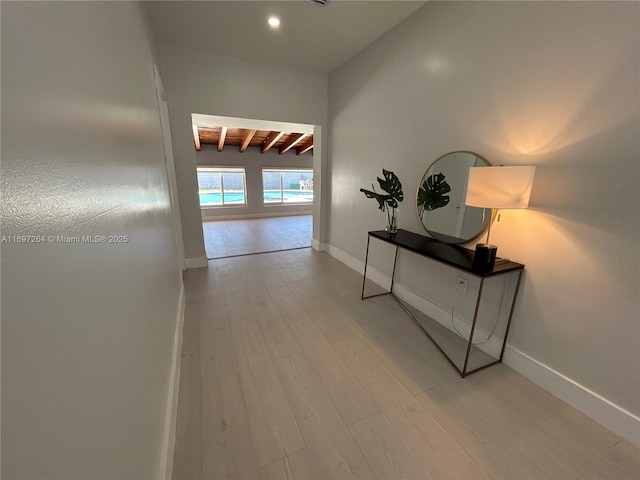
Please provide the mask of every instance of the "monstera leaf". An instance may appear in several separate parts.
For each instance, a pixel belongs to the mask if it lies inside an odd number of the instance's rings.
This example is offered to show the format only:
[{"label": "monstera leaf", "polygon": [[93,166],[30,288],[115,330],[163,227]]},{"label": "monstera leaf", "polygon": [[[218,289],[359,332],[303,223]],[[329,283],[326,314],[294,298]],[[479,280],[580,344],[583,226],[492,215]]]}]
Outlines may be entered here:
[{"label": "monstera leaf", "polygon": [[441,173],[440,173],[429,176],[418,190],[417,202],[420,218],[425,211],[432,211],[438,208],[446,206],[450,200],[449,195],[444,195],[452,190],[449,185],[445,180],[445,176]]},{"label": "monstera leaf", "polygon": [[372,198],[376,199],[379,205],[379,209],[383,211],[384,212],[385,210],[386,200],[388,196],[387,195],[383,195],[376,192],[375,193],[375,188],[372,184],[372,191],[361,188],[360,191],[364,193],[367,198]]},{"label": "monstera leaf", "polygon": [[381,189],[387,194],[385,195],[376,192],[374,187],[372,184],[372,190],[367,190],[361,187],[360,191],[364,193],[367,198],[374,198],[378,202],[379,208],[384,212],[386,207],[397,208],[399,202],[402,202],[403,196],[402,185],[397,176],[393,172],[382,169],[384,179],[376,177]]},{"label": "monstera leaf", "polygon": [[384,180],[378,177],[377,179],[381,189],[387,192],[389,198],[385,199],[388,205],[393,208],[397,208],[399,202],[402,202],[403,196],[402,185],[398,178],[393,172],[382,169]]}]

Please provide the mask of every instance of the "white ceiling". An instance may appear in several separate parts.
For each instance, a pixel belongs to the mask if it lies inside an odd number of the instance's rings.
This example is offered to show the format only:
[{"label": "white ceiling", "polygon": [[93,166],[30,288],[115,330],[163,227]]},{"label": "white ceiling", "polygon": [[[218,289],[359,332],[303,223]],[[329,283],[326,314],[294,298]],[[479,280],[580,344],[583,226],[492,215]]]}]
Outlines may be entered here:
[{"label": "white ceiling", "polygon": [[[319,73],[329,73],[380,37],[425,3],[424,1],[382,0],[329,0],[325,6],[306,0],[270,1],[229,0],[225,1],[148,1],[143,3],[148,11],[157,42],[243,59],[248,61],[261,62]],[[267,18],[273,15],[278,16],[282,22],[278,30],[268,27]]]}]

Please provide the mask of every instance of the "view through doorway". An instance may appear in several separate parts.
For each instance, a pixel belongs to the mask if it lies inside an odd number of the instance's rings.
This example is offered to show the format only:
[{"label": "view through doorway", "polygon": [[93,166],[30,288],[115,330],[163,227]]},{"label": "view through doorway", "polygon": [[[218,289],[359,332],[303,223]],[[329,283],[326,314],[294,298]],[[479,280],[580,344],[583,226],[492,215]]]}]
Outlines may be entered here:
[{"label": "view through doorway", "polygon": [[321,229],[318,207],[321,203],[321,126],[314,125],[208,115],[192,113],[192,118],[198,185],[198,194],[203,223],[203,236],[206,255],[210,259],[311,247],[314,232]]},{"label": "view through doorway", "polygon": [[203,230],[206,254],[208,259],[213,259],[267,252],[305,248],[309,248],[311,244],[313,219],[311,214],[290,216],[234,220],[203,221]]}]

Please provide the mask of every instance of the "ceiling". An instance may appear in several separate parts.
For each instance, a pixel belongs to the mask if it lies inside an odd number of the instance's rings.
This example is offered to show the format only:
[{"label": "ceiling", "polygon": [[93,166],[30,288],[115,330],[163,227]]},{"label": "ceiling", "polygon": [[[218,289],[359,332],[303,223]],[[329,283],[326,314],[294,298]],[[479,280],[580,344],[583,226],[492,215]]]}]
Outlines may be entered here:
[{"label": "ceiling", "polygon": [[219,126],[211,127],[193,125],[195,149],[200,150],[203,144],[217,145],[218,151],[222,151],[226,147],[237,147],[241,153],[249,149],[259,149],[261,153],[265,153],[271,149],[277,149],[281,155],[294,150],[298,156],[312,151],[313,145],[313,134],[303,133],[294,133],[276,130],[263,130],[239,128],[231,128]]},{"label": "ceiling", "polygon": [[312,153],[314,138],[314,126],[307,124],[229,117],[195,113],[191,115],[194,146],[196,150],[200,150],[203,144],[216,145],[218,151],[231,147],[237,147],[242,152],[259,150],[262,154],[272,149],[278,150],[280,154],[290,153],[294,152],[299,155]]},{"label": "ceiling", "polygon": [[[328,74],[387,32],[424,4],[424,1],[383,0],[328,0],[326,6],[307,0],[268,1],[231,0],[227,1],[147,1],[142,3],[148,11],[153,31],[158,42],[196,50],[219,54],[249,61],[266,63],[306,71]],[[278,16],[282,22],[276,30],[269,27],[266,20],[273,15]]]},{"label": "ceiling", "polygon": [[[155,38],[158,42],[250,61],[326,74],[330,73],[395,26],[424,4],[424,1],[384,0],[328,0],[326,6],[307,0],[290,0],[286,1],[250,0],[188,1],[147,1],[142,3],[148,12]],[[192,114],[194,145],[197,151],[204,144],[217,145],[218,150],[233,146],[242,151],[258,149],[263,153],[273,148],[283,153],[294,149],[298,155],[310,152],[313,147],[313,126]],[[281,23],[277,29],[272,29],[267,23],[268,17],[279,16]]]}]

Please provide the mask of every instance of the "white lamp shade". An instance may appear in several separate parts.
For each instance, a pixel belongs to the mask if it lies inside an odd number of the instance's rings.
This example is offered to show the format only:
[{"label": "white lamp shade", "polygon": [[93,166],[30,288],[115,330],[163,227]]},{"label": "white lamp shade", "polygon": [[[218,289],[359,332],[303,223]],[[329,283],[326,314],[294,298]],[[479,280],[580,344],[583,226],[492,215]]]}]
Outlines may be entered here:
[{"label": "white lamp shade", "polygon": [[495,167],[471,167],[469,173],[466,198],[465,204],[469,206],[498,209],[528,208],[529,201],[535,170],[535,166],[497,166]]}]

